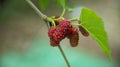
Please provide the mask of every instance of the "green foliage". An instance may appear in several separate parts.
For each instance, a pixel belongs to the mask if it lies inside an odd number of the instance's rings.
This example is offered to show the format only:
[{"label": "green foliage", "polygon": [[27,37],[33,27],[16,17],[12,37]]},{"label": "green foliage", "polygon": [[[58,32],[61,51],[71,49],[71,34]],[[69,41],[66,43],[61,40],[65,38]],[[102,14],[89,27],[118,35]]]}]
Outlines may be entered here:
[{"label": "green foliage", "polygon": [[[50,1],[54,1],[52,0],[39,0],[39,4],[41,9],[44,10],[50,2]],[[55,4],[60,6],[64,8],[65,10],[66,6],[66,0],[55,0]]]},{"label": "green foliage", "polygon": [[44,10],[50,2],[51,1],[55,1],[55,5],[57,5],[63,7],[63,9],[65,9],[71,12],[74,11],[74,8],[73,8],[66,6],[66,0],[39,0],[39,4],[41,9]]},{"label": "green foliage", "polygon": [[39,0],[39,4],[41,9],[44,10],[47,6],[51,0]]},{"label": "green foliage", "polygon": [[56,0],[56,3],[64,8],[66,7],[66,0]]},{"label": "green foliage", "polygon": [[106,31],[104,29],[104,25],[102,19],[97,15],[96,15],[94,11],[87,8],[82,8],[82,11],[80,17],[82,27],[83,27],[89,32],[92,37],[98,44],[105,54],[107,54],[110,59],[111,59],[111,54],[108,44],[108,39]]}]

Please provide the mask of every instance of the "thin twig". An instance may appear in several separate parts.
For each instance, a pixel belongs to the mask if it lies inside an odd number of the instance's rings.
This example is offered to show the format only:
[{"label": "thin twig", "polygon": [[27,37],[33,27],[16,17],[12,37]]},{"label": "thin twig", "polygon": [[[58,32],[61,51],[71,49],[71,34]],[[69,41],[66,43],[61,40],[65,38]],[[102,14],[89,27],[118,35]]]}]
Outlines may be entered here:
[{"label": "thin twig", "polygon": [[[47,16],[42,13],[32,2],[31,0],[26,0],[26,1],[36,12],[47,24],[48,28],[50,28],[50,26],[48,22],[45,20],[47,20]],[[63,50],[62,49],[60,45],[58,47],[66,63],[68,67],[70,67],[70,63],[69,63],[67,58],[66,55],[65,55]]]},{"label": "thin twig", "polygon": [[36,12],[43,20],[46,20],[47,18],[47,16],[42,13],[32,2],[31,0],[26,0],[27,2]]},{"label": "thin twig", "polygon": [[68,67],[70,67],[70,64],[68,60],[67,59],[66,55],[65,55],[63,50],[62,49],[60,45],[58,45],[58,47],[61,53],[62,54],[65,61]]}]

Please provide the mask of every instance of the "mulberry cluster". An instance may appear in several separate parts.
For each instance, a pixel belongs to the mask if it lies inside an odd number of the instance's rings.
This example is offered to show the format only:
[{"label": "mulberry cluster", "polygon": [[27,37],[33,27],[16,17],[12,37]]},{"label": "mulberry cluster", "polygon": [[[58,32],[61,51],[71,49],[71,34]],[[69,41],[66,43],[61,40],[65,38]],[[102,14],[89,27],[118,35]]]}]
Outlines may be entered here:
[{"label": "mulberry cluster", "polygon": [[[71,46],[75,46],[79,43],[75,43],[78,42],[78,38],[80,38],[78,36],[78,32],[76,28],[71,25],[69,20],[60,20],[58,23],[58,27],[57,28],[53,27],[50,28],[48,34],[50,38],[50,45],[53,46],[58,46],[61,40],[65,38],[66,37],[68,37],[70,40]],[[75,40],[73,40],[74,38]],[[77,39],[77,40],[76,40],[76,39]]]}]

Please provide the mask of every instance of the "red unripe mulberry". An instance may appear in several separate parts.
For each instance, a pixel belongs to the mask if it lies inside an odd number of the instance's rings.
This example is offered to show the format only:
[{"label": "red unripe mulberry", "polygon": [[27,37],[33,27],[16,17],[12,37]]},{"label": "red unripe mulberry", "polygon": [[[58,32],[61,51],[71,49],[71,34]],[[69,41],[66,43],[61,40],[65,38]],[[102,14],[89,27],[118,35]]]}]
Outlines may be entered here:
[{"label": "red unripe mulberry", "polygon": [[70,34],[67,36],[70,41],[70,45],[73,47],[76,47],[78,44],[79,38],[78,29],[74,27],[73,27]]},{"label": "red unripe mulberry", "polygon": [[[89,32],[86,30],[81,26],[79,26],[79,30],[83,36],[87,36],[85,37],[89,36]],[[79,24],[81,23],[79,22],[78,22]]]}]

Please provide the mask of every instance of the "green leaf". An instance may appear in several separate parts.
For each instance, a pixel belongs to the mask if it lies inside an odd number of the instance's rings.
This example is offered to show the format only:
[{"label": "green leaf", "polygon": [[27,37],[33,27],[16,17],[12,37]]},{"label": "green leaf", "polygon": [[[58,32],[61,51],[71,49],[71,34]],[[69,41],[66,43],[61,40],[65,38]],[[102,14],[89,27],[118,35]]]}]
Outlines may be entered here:
[{"label": "green leaf", "polygon": [[56,0],[56,3],[64,8],[66,7],[66,0]]},{"label": "green leaf", "polygon": [[87,8],[82,8],[81,14],[80,17],[82,27],[86,29],[90,34],[94,40],[98,43],[99,46],[102,50],[109,58],[110,60],[111,58],[111,53],[110,49],[108,45],[108,39],[106,31],[105,31],[103,22],[101,18],[97,15],[96,14],[94,11]]},{"label": "green leaf", "polygon": [[39,0],[39,4],[41,9],[44,10],[47,6],[51,0]]}]

